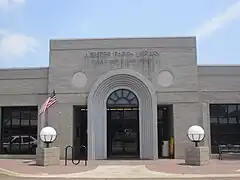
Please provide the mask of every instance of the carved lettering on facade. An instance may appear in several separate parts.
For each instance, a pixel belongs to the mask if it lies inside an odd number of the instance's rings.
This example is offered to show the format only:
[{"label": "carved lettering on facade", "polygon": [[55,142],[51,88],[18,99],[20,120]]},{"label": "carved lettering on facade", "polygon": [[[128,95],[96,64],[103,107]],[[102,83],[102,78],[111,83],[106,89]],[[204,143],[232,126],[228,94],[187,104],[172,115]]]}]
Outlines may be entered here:
[{"label": "carved lettering on facade", "polygon": [[[84,54],[86,68],[88,68],[107,67],[111,69],[120,68],[132,68],[132,66],[140,64],[146,69],[151,70],[148,68],[154,66],[155,62],[154,58],[160,56],[160,52],[153,50],[142,50],[140,51],[135,52],[129,51],[89,51],[85,52],[85,56]],[[153,65],[149,65],[149,63],[151,64]]]},{"label": "carved lettering on facade", "polygon": [[159,56],[160,54],[159,52],[155,51],[150,51],[145,50],[137,52],[123,51],[118,51],[106,52],[100,51],[102,52],[93,51],[89,51],[85,53],[85,58],[90,59],[96,58],[100,58],[117,57],[134,57],[132,56],[138,57],[155,56]]}]

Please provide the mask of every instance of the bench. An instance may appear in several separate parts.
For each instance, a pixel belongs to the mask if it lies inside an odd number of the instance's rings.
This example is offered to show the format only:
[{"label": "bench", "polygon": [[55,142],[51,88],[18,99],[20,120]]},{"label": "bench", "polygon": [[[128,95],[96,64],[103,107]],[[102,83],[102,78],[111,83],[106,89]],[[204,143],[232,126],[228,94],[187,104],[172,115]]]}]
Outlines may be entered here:
[{"label": "bench", "polygon": [[229,153],[235,154],[239,154],[240,152],[240,144],[220,144],[219,146],[218,144],[219,159],[220,160],[222,160],[222,155],[225,154],[231,154]]}]

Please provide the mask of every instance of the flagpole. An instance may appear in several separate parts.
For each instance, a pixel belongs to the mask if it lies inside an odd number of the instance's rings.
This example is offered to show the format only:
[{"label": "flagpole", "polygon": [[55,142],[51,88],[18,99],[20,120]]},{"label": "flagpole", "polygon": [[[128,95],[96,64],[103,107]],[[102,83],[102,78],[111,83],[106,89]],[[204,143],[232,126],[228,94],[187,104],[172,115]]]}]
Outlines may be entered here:
[{"label": "flagpole", "polygon": [[[47,98],[41,107],[40,110],[39,114],[40,118],[39,117],[40,121],[39,124],[38,122],[40,128],[39,129],[39,134],[37,134],[40,135],[40,131],[45,127],[49,126],[48,117],[48,113],[47,109],[52,106],[55,102],[56,104],[55,90],[54,89],[52,95]],[[40,145],[40,147],[44,147],[44,143],[41,141],[37,143],[41,144]],[[39,140],[40,140],[40,136],[39,136]],[[55,96],[55,99],[52,98],[54,98]]]},{"label": "flagpole", "polygon": [[[40,115],[40,119],[41,123],[40,124],[40,129],[39,134],[40,132],[44,127],[48,126],[47,122],[46,121],[47,117],[46,110],[44,110]],[[39,144],[40,142],[40,147],[44,147],[43,148],[45,147],[43,142],[40,140]]]},{"label": "flagpole", "polygon": [[44,125],[45,121],[44,123],[45,119],[44,114],[43,113],[39,115],[39,119],[40,123],[39,121],[38,135],[38,142],[39,146],[43,148],[44,147],[44,143],[40,140],[40,133],[43,128],[44,128]]},{"label": "flagpole", "polygon": [[[40,132],[43,128],[48,126],[47,118],[47,114],[48,113],[44,112],[40,115],[40,124],[39,135],[40,136]],[[45,145],[40,139],[40,137],[39,137],[39,141],[40,147],[44,148],[45,146]]]},{"label": "flagpole", "polygon": [[[47,118],[48,115],[47,110],[45,105],[43,112],[42,111],[43,120],[42,118],[43,123],[43,127],[42,128],[49,126],[48,125],[48,116]],[[50,99],[50,96],[46,101],[45,103],[48,103]]]},{"label": "flagpole", "polygon": [[47,127],[49,125],[48,120],[48,114],[46,110],[44,113],[43,111],[44,121],[44,127]]}]

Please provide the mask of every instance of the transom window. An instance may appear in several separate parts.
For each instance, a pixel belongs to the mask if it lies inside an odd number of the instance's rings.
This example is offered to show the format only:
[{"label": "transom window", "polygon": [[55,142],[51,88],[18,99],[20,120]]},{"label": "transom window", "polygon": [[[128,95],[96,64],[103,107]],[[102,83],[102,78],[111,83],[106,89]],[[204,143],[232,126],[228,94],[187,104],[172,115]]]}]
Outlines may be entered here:
[{"label": "transom window", "polygon": [[137,96],[131,91],[126,89],[121,89],[117,90],[110,94],[110,96],[109,96],[107,101],[107,105],[118,105],[116,106],[131,105],[138,106],[139,103],[138,100]]}]

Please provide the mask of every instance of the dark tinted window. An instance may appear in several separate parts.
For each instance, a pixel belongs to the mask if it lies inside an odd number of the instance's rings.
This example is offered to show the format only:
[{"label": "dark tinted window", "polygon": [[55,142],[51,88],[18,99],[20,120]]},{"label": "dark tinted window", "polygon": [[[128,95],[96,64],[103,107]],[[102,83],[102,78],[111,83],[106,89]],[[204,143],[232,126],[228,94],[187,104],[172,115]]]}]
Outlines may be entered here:
[{"label": "dark tinted window", "polygon": [[211,104],[210,107],[210,120],[211,126],[210,124],[211,130],[211,135],[212,153],[218,153],[217,149],[217,145],[220,144],[240,144],[240,122],[239,124],[240,116],[240,105],[236,104]]},{"label": "dark tinted window", "polygon": [[32,137],[23,137],[23,143],[27,143],[33,141],[31,138]]},{"label": "dark tinted window", "polygon": [[10,142],[13,143],[21,143],[20,139],[21,140],[19,137],[17,137],[15,138]]},{"label": "dark tinted window", "polygon": [[2,119],[1,143],[1,151],[2,153],[15,154],[34,154],[35,150],[29,145],[28,147],[20,144],[23,142],[19,142],[21,138],[13,139],[14,143],[17,142],[21,145],[16,146],[13,143],[13,142],[8,145],[10,146],[4,145],[3,147],[3,143],[11,142],[9,141],[16,136],[25,136],[24,141],[25,142],[29,142],[29,136],[37,137],[38,114],[38,107],[36,106],[32,106],[28,107],[3,107],[2,110],[2,115],[1,119]]}]

